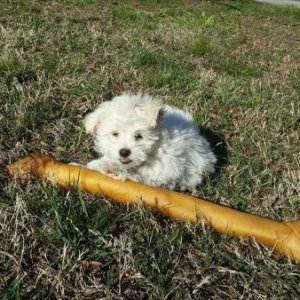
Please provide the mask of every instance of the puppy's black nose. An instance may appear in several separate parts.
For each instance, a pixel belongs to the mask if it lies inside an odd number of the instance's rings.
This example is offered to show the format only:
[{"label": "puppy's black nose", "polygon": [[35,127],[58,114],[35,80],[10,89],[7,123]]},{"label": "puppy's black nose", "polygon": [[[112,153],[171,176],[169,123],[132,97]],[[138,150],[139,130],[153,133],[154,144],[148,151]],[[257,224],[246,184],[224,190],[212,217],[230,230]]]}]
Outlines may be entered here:
[{"label": "puppy's black nose", "polygon": [[124,158],[128,157],[131,153],[131,151],[130,150],[126,148],[123,148],[119,150],[119,152],[120,156]]}]

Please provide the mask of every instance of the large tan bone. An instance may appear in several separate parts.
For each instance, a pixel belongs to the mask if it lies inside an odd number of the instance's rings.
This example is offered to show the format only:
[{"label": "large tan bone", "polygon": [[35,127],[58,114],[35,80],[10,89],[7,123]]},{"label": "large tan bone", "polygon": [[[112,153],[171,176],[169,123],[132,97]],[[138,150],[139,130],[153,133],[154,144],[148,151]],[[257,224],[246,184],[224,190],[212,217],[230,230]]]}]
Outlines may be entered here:
[{"label": "large tan bone", "polygon": [[41,179],[45,179],[67,188],[78,185],[83,190],[89,193],[103,195],[117,202],[132,204],[138,204],[142,203],[150,207],[158,210],[162,213],[178,220],[190,221],[192,223],[197,223],[201,217],[218,232],[233,236],[253,237],[259,242],[275,249],[279,252],[287,256],[292,260],[299,263],[300,261],[300,220],[293,222],[281,222],[249,214],[207,201],[172,191],[157,188],[130,181],[119,181],[95,171],[80,167],[66,164],[53,160],[46,156],[39,154],[33,154],[22,159],[8,166],[7,169],[10,175],[16,177],[25,177],[32,176]]}]

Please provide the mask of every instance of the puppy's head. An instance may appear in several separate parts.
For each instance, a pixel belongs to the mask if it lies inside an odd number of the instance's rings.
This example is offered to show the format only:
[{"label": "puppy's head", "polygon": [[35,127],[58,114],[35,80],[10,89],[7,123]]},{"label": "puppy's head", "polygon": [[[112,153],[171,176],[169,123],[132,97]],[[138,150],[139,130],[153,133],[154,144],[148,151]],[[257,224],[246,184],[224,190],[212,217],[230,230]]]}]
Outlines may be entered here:
[{"label": "puppy's head", "polygon": [[85,123],[86,131],[94,136],[95,144],[95,150],[104,156],[129,168],[137,167],[148,159],[156,148],[157,142],[159,139],[159,132],[157,125],[162,117],[163,107],[161,102],[146,95],[129,95],[125,94],[114,98],[110,101],[101,104],[91,113],[86,116],[84,123]]}]

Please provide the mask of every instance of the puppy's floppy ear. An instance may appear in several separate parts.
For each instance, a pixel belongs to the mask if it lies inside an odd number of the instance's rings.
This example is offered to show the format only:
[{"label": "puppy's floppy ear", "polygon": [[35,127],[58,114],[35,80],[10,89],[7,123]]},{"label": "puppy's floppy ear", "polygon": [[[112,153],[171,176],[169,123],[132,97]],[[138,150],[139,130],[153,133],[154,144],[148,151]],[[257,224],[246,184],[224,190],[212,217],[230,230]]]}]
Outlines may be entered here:
[{"label": "puppy's floppy ear", "polygon": [[94,134],[98,126],[99,124],[100,126],[101,121],[105,116],[105,110],[107,103],[103,103],[99,105],[98,106],[95,110],[90,113],[87,114],[84,120],[84,124],[85,126],[86,132],[90,134]]},{"label": "puppy's floppy ear", "polygon": [[150,128],[154,128],[157,124],[162,116],[163,112],[163,106],[162,102],[156,99],[152,100],[150,99],[146,99],[146,101],[144,101],[135,105],[135,110],[137,114],[143,117],[147,121],[148,125]]}]

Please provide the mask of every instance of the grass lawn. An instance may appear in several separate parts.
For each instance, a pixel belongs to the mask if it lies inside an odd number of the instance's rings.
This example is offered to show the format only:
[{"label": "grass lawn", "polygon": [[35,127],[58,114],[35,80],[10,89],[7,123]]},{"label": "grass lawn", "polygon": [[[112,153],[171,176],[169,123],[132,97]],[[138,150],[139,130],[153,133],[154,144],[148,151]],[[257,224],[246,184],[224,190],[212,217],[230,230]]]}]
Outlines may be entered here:
[{"label": "grass lawn", "polygon": [[[227,163],[214,178],[209,179],[199,189],[199,195],[215,202],[255,214],[280,220],[297,220],[300,215],[300,8],[275,6],[248,1],[152,0],[126,1],[76,0],[16,0],[0,2],[0,168],[35,151],[46,153],[60,160],[85,162],[95,157],[90,137],[85,134],[82,124],[83,116],[98,103],[124,91],[145,91],[162,98],[165,102],[190,111],[198,122],[223,138],[227,146]],[[300,299],[300,266],[292,263],[286,258],[248,239],[231,238],[218,234],[201,224],[194,226],[168,219],[143,207],[127,207],[77,191],[68,191],[50,184],[34,181],[25,187],[11,180],[1,170],[0,177],[0,299],[281,299]]]}]

